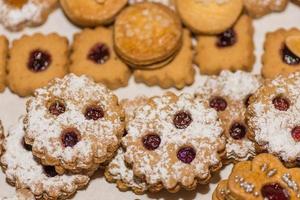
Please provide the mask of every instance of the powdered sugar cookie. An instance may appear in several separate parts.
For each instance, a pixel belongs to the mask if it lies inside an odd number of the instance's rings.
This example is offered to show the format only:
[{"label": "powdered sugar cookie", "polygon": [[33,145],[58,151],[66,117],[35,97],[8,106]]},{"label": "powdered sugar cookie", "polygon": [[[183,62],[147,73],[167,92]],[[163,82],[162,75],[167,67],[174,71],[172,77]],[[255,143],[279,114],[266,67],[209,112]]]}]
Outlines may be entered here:
[{"label": "powdered sugar cookie", "polygon": [[34,196],[29,190],[25,189],[20,189],[18,190],[17,190],[15,195],[13,196],[0,198],[2,200],[35,200],[35,197]]},{"label": "powdered sugar cookie", "polygon": [[50,83],[47,87],[36,90],[34,97],[30,98],[27,104],[27,113],[25,121],[25,129],[26,133],[25,138],[26,143],[33,146],[33,153],[36,157],[40,158],[43,164],[48,165],[55,166],[58,173],[62,174],[65,170],[77,173],[86,173],[90,174],[102,164],[111,159],[119,145],[120,139],[123,134],[124,127],[123,123],[124,119],[122,108],[118,104],[118,99],[113,93],[101,84],[97,84],[85,76],[78,77],[74,74],[70,74],[61,79],[56,79]]},{"label": "powdered sugar cookie", "polygon": [[218,170],[222,165],[220,156],[223,152],[225,145],[225,141],[222,135],[222,131],[221,124],[218,119],[217,113],[214,109],[208,108],[199,100],[195,100],[193,96],[188,94],[184,94],[177,96],[172,93],[168,93],[162,96],[151,98],[146,105],[136,108],[134,114],[134,118],[127,122],[126,129],[128,133],[122,140],[122,144],[126,150],[124,157],[126,162],[133,168],[133,174],[140,178],[156,191],[165,188],[172,192],[176,192],[182,187],[190,190],[195,188],[198,183],[207,183],[211,177],[210,172]]},{"label": "powdered sugar cookie", "polygon": [[24,143],[24,134],[23,118],[21,118],[17,125],[11,128],[5,136],[5,140],[3,146],[5,152],[1,158],[1,163],[4,169],[6,176],[8,182],[13,185],[18,189],[28,189],[34,194],[37,199],[63,199],[67,198],[75,193],[79,189],[87,185],[89,181],[89,177],[82,175],[59,175],[55,172],[54,167],[40,165],[33,156],[30,147]]},{"label": "powdered sugar cookie", "polygon": [[6,37],[0,35],[0,92],[4,91],[4,90],[6,86],[6,67],[8,51],[8,39],[7,41]]},{"label": "powdered sugar cookie", "polygon": [[261,150],[265,150],[278,156],[288,165],[295,165],[300,156],[300,96],[299,92],[300,88],[300,73],[299,72],[288,75],[276,77],[276,79],[267,81],[265,85],[256,92],[254,96],[250,100],[250,104],[248,108],[247,117],[250,132],[250,136],[259,146]]},{"label": "powdered sugar cookie", "polygon": [[44,1],[38,0],[0,0],[0,22],[3,26],[12,31],[18,31],[22,29],[27,26],[36,26],[40,25],[45,22],[49,14],[56,6],[58,1],[56,0],[42,0]]},{"label": "powdered sugar cookie", "polygon": [[272,12],[278,12],[283,11],[286,7],[288,3],[288,0],[244,0],[244,6],[248,14],[253,17],[258,18],[263,16]]},{"label": "powdered sugar cookie", "polygon": [[218,76],[205,77],[205,81],[201,84],[196,92],[196,95],[201,97],[206,105],[212,107],[217,111],[222,122],[226,137],[227,137],[226,152],[227,161],[238,161],[247,160],[255,156],[255,144],[246,137],[250,134],[245,120],[245,115],[247,107],[247,102],[249,98],[261,85],[261,80],[259,77],[246,72],[238,71],[234,73],[228,71],[224,71]]}]

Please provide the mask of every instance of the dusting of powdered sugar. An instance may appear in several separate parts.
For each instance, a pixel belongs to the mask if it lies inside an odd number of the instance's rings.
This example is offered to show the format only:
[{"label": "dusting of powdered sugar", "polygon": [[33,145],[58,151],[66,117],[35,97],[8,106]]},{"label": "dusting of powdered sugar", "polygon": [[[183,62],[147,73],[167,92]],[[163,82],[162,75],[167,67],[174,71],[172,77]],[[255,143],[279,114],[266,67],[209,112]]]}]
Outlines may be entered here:
[{"label": "dusting of powdered sugar", "polygon": [[160,3],[164,5],[168,6],[173,9],[175,9],[174,5],[173,0],[129,0],[129,4],[132,4],[144,2],[151,2]]},{"label": "dusting of powdered sugar", "polygon": [[227,158],[229,159],[233,159],[241,161],[247,160],[250,158],[255,156],[256,154],[255,146],[253,142],[246,138],[245,138],[241,140],[235,140],[232,138],[228,138],[226,142],[226,150]]}]

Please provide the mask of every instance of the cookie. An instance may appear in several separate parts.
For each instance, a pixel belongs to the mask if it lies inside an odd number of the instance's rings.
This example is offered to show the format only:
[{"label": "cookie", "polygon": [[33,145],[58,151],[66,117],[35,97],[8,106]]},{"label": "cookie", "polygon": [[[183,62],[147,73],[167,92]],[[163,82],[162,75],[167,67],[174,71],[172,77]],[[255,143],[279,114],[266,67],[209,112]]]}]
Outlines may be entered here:
[{"label": "cookie", "polygon": [[253,96],[250,100],[250,104],[247,113],[247,119],[249,127],[250,137],[253,140],[259,145],[259,149],[272,153],[278,156],[289,166],[295,165],[300,155],[300,137],[299,118],[300,114],[299,101],[300,77],[300,72],[284,76],[280,76],[273,80],[268,80],[263,87],[260,88]]},{"label": "cookie", "polygon": [[134,112],[136,108],[146,104],[148,101],[148,97],[144,96],[138,96],[132,99],[125,99],[121,100],[120,104],[122,107],[124,111],[125,115],[125,121],[130,121],[134,116]]},{"label": "cookie", "polygon": [[158,3],[153,3],[146,2],[135,4],[124,9],[116,19],[114,30],[114,43],[116,51],[123,60],[131,66],[137,68],[146,68],[147,66],[156,67],[161,67],[160,62],[164,64],[172,59],[177,51],[181,48],[182,42],[182,28],[180,20],[176,14],[168,7]]},{"label": "cookie", "polygon": [[34,90],[47,85],[49,81],[57,77],[63,77],[67,73],[68,55],[68,40],[64,37],[59,36],[55,33],[47,35],[43,35],[38,33],[31,36],[26,35],[19,39],[14,41],[9,53],[9,57],[7,69],[8,73],[7,78],[10,89],[15,93],[21,96],[27,96],[33,94]]},{"label": "cookie", "polygon": [[9,131],[5,136],[5,140],[3,146],[5,152],[1,158],[1,163],[5,173],[8,183],[12,184],[18,189],[28,189],[35,195],[36,199],[65,199],[73,195],[77,190],[82,188],[88,184],[89,180],[89,176],[79,175],[59,175],[55,172],[54,167],[47,166],[43,166],[36,161],[36,158],[34,158],[31,151],[31,147],[24,143],[24,134],[23,118],[21,118],[19,122],[13,127]]},{"label": "cookie", "polygon": [[[262,75],[266,78],[274,78],[280,74],[284,75],[288,74],[292,72],[300,71],[300,54],[299,52],[300,48],[292,49],[288,48],[294,45],[290,43],[296,43],[300,46],[300,29],[293,28],[288,30],[284,29],[280,29],[276,31],[267,33],[266,38],[264,45],[264,53],[262,59]],[[295,37],[299,39],[290,41],[290,39]]]},{"label": "cookie", "polygon": [[194,60],[199,67],[202,74],[206,74],[210,75],[219,74],[223,70],[229,70],[233,71],[240,70],[251,71],[255,61],[254,48],[254,43],[253,38],[254,30],[251,18],[246,15],[242,15],[234,26],[226,31],[216,36],[200,35],[197,37],[198,43],[196,46],[196,54]]},{"label": "cookie", "polygon": [[128,0],[60,0],[61,7],[67,16],[74,24],[85,27],[93,27],[101,25],[106,25],[112,23],[121,10],[126,6]]},{"label": "cookie", "polygon": [[196,91],[195,94],[200,97],[207,106],[213,108],[217,111],[222,122],[223,127],[227,142],[226,143],[226,158],[225,162],[234,162],[246,160],[254,157],[256,153],[255,148],[255,144],[246,137],[250,134],[245,119],[245,115],[249,98],[261,85],[261,81],[260,77],[245,72],[239,71],[233,73],[229,71],[224,71],[218,76],[204,77],[202,83]]},{"label": "cookie", "polygon": [[184,24],[196,33],[211,34],[218,34],[223,32],[232,27],[240,15],[243,8],[243,0],[187,0],[183,1],[181,0],[175,0],[175,5],[178,12]]},{"label": "cookie", "polygon": [[259,18],[272,12],[279,12],[283,11],[286,7],[288,3],[288,0],[244,0],[244,6],[246,11],[250,16],[255,18]]},{"label": "cookie", "polygon": [[71,60],[71,65],[69,66],[70,72],[79,75],[85,74],[91,77],[96,81],[104,84],[111,89],[115,89],[121,87],[127,86],[128,82],[131,72],[127,65],[122,62],[117,56],[114,51],[112,37],[112,30],[107,28],[99,27],[93,30],[91,29],[86,29],[79,33],[75,35],[74,40],[72,51]]},{"label": "cookie", "polygon": [[6,28],[12,31],[19,31],[27,26],[31,27],[40,25],[44,23],[47,19],[48,15],[57,7],[57,0],[42,0],[44,1],[38,0],[0,0],[0,23]]},{"label": "cookie", "polygon": [[208,183],[212,172],[220,169],[222,165],[221,158],[225,145],[225,141],[222,135],[222,128],[215,110],[207,107],[199,100],[196,100],[191,94],[184,94],[177,96],[172,93],[166,93],[165,95],[151,98],[146,105],[136,108],[134,114],[134,118],[127,122],[126,129],[128,134],[122,138],[122,144],[126,151],[124,156],[125,162],[132,166],[133,174],[138,177],[156,191],[158,191],[164,188],[171,192],[176,192],[182,187],[189,190],[195,189],[198,183],[204,184]]},{"label": "cookie", "polygon": [[5,88],[6,84],[6,65],[7,61],[8,47],[8,41],[5,36],[0,36],[0,92],[3,92]]},{"label": "cookie", "polygon": [[33,146],[33,154],[40,159],[43,164],[54,166],[59,174],[69,171],[75,173],[82,173],[91,175],[98,167],[111,159],[118,147],[124,130],[124,112],[118,104],[118,98],[109,90],[101,84],[97,84],[85,76],[77,76],[73,74],[69,74],[62,79],[55,79],[46,87],[36,90],[34,97],[30,98],[27,104],[27,112],[25,120],[25,129],[26,133],[25,138],[26,143]]},{"label": "cookie", "polygon": [[15,195],[14,196],[6,197],[1,198],[1,200],[35,200],[35,197],[34,196],[29,190],[25,189],[21,189],[17,190]]},{"label": "cookie", "polygon": [[247,161],[241,162],[235,165],[227,181],[222,181],[215,192],[214,200],[232,199],[237,200],[267,200],[275,199],[286,200],[295,200],[300,198],[299,186],[300,182],[300,168],[293,168],[289,169],[283,166],[279,159],[274,156],[270,154],[260,154],[251,161]]},{"label": "cookie", "polygon": [[134,76],[137,83],[142,82],[150,86],[158,85],[163,88],[177,87],[175,88],[180,89],[186,86],[194,83],[195,74],[195,70],[192,62],[193,58],[192,41],[189,30],[184,30],[183,41],[183,45],[181,49],[174,59],[171,62],[160,68],[147,70],[143,69],[136,69],[134,72]]}]

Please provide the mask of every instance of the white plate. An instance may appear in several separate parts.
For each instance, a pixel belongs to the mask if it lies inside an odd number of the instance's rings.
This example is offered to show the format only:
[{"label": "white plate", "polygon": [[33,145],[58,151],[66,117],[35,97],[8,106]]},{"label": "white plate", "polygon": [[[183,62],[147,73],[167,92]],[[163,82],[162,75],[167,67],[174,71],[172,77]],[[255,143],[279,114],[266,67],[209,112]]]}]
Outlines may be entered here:
[{"label": "white plate", "polygon": [[[166,192],[161,192],[157,194],[148,194],[140,196],[135,195],[131,192],[121,192],[116,188],[114,184],[110,184],[105,181],[100,171],[96,178],[93,179],[87,189],[83,191],[79,191],[74,198],[76,200],[96,200],[103,199],[107,200],[124,199],[128,200],[139,199],[170,199],[174,200],[179,199],[194,199],[209,200],[217,182],[222,178],[227,178],[232,166],[228,166],[219,173],[221,174],[215,174],[210,185],[198,186],[198,190],[190,192],[182,191],[176,194],[169,194]],[[254,21],[255,29],[255,35],[256,53],[257,61],[253,73],[260,73],[260,60],[263,50],[263,44],[266,32],[273,31],[279,28],[287,28],[296,27],[300,28],[300,7],[290,4],[285,12],[276,14],[269,15],[261,19]],[[12,33],[7,31],[0,27],[0,34],[6,35],[11,40],[18,38],[23,34],[31,34],[37,32],[41,32],[46,33],[55,32],[68,37],[71,43],[73,34],[81,30],[74,26],[66,19],[61,10],[58,10],[52,14],[46,24],[40,27],[32,29],[27,29],[20,33]],[[25,112],[25,105],[26,99],[22,99],[12,93],[7,89],[4,94],[0,94],[0,119],[3,121],[5,129],[17,122],[18,117]],[[131,79],[128,87],[120,89],[116,91],[117,95],[121,98],[131,98],[135,96],[143,94],[147,95],[151,94],[152,95],[162,94],[164,91],[157,87],[153,87],[149,88],[142,84],[136,84],[133,79]],[[0,171],[0,197],[14,194],[15,189],[6,183],[4,174]],[[197,83],[201,80],[199,73],[197,73],[196,81],[193,86],[186,88],[181,91],[171,90],[178,93],[185,92],[191,92],[197,87]]]}]

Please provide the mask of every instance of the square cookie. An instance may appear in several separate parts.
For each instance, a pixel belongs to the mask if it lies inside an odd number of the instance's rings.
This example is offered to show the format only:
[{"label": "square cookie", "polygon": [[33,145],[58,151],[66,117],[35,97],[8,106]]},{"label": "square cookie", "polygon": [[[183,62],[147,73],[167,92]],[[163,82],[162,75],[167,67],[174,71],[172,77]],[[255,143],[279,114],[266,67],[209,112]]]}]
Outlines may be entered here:
[{"label": "square cookie", "polygon": [[0,92],[3,92],[5,88],[6,82],[6,69],[5,71],[7,59],[8,47],[8,41],[4,36],[0,36]]}]

